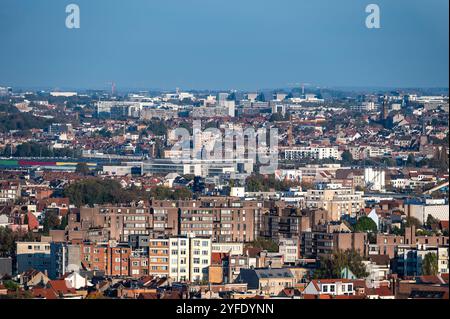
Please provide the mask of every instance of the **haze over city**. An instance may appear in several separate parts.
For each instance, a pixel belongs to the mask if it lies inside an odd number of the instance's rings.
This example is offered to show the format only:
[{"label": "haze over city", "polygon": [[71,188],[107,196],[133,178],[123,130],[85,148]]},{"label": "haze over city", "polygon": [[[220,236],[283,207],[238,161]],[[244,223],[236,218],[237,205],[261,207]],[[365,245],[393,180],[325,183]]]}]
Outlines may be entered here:
[{"label": "haze over city", "polygon": [[65,7],[70,1],[34,0],[3,0],[0,15],[0,36],[2,45],[0,64],[0,84],[28,88],[87,88],[94,89],[105,88],[107,82],[114,81],[122,88],[172,89],[176,87],[187,89],[231,89],[250,90],[287,87],[289,83],[308,82],[317,86],[366,87],[448,87],[448,0],[419,1],[415,0],[377,1],[381,12],[381,29],[369,29],[365,27],[367,1],[297,0],[265,1],[255,0],[195,0],[191,1],[173,0],[135,0],[126,2],[118,0],[76,1],[80,8],[81,28],[75,30],[67,29],[64,24],[66,18]]}]

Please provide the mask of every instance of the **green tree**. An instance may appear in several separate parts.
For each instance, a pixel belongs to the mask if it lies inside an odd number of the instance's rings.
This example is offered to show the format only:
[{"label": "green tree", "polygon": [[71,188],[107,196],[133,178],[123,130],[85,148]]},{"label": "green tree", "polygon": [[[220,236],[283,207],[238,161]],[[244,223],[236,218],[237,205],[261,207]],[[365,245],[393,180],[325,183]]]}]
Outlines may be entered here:
[{"label": "green tree", "polygon": [[351,164],[353,161],[353,157],[350,151],[346,150],[342,153],[342,162],[344,163]]},{"label": "green tree", "polygon": [[9,290],[15,291],[19,289],[19,284],[11,280],[7,280],[3,282],[4,287]]},{"label": "green tree", "polygon": [[432,228],[434,226],[439,225],[440,221],[439,219],[435,218],[430,214],[427,216],[427,220],[426,223],[427,227]]},{"label": "green tree", "polygon": [[160,186],[153,188],[150,192],[150,197],[151,199],[162,200],[183,200],[192,199],[192,193],[189,189],[185,188],[178,188],[174,190],[167,187],[161,186]]},{"label": "green tree", "polygon": [[377,226],[375,222],[370,218],[366,216],[364,216],[359,218],[354,228],[355,231],[358,232],[373,232],[373,233],[377,232]]},{"label": "green tree", "polygon": [[270,239],[267,239],[259,238],[255,240],[247,245],[247,247],[249,247],[258,248],[262,250],[266,250],[269,252],[277,252],[279,251],[279,247],[276,242]]},{"label": "green tree", "polygon": [[357,278],[364,278],[368,276],[365,265],[362,263],[363,259],[357,251],[353,250],[335,250],[331,256],[320,259],[318,268],[314,273],[314,277],[318,279],[334,279],[341,278],[342,270],[347,267]]},{"label": "green tree", "polygon": [[422,262],[422,274],[425,275],[437,275],[438,273],[438,259],[437,254],[433,253],[430,253],[426,254]]},{"label": "green tree", "polygon": [[10,228],[0,227],[0,256],[4,256],[8,257],[10,256],[14,256],[16,248],[16,241],[34,241],[33,233],[27,232],[18,232],[20,231],[13,232]]},{"label": "green tree", "polygon": [[79,163],[77,163],[75,171],[77,173],[85,176],[90,174],[90,170],[87,164],[88,163],[81,162]]},{"label": "green tree", "polygon": [[71,203],[75,204],[76,206],[87,205],[93,206],[95,204],[109,204],[128,203],[144,197],[139,190],[133,189],[129,190],[123,189],[120,183],[114,180],[104,180],[97,178],[88,178],[71,184],[64,189],[64,196],[69,198]]},{"label": "green tree", "polygon": [[47,210],[45,213],[43,224],[43,230],[44,234],[48,234],[50,230],[57,229],[58,229],[61,223],[57,213],[52,210]]},{"label": "green tree", "polygon": [[422,226],[422,223],[416,218],[412,216],[409,216],[406,218],[405,227],[410,227],[415,226],[416,228],[416,229]]},{"label": "green tree", "polygon": [[409,154],[407,159],[406,164],[409,167],[414,167],[416,166],[416,162],[414,156],[411,154]]}]

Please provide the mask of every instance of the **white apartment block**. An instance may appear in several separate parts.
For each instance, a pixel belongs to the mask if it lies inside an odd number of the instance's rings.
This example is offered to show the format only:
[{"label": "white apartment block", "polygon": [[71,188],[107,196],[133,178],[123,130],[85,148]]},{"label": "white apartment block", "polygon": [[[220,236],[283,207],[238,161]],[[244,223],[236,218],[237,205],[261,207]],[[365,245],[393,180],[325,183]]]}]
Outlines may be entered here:
[{"label": "white apartment block", "polygon": [[283,255],[283,257],[284,263],[288,263],[289,264],[294,263],[299,259],[300,255],[300,251],[299,240],[297,239],[290,239],[284,238],[279,240],[279,253]]},{"label": "white apartment block", "polygon": [[322,160],[325,159],[332,159],[341,160],[341,153],[337,147],[297,147],[299,148],[285,149],[285,159],[288,160],[314,159]]},{"label": "white apartment block", "polygon": [[191,252],[190,259],[190,281],[194,282],[208,279],[208,270],[211,263],[211,238],[203,238],[195,237],[190,239],[190,248]]},{"label": "white apartment block", "polygon": [[169,261],[169,277],[177,281],[189,281],[190,268],[190,259],[189,261],[190,251],[189,238],[185,237],[174,237],[169,239],[169,254],[170,252]]},{"label": "white apartment block", "polygon": [[208,269],[211,263],[211,238],[192,237],[192,238],[182,236],[184,237],[173,237],[169,239],[169,277],[177,281],[191,281],[193,282],[207,279]]},{"label": "white apartment block", "polygon": [[362,102],[362,103],[357,105],[351,106],[351,110],[361,112],[369,112],[377,110],[377,107],[374,102]]},{"label": "white apartment block", "polygon": [[380,169],[366,168],[364,170],[364,179],[366,187],[371,190],[376,191],[384,191],[385,189],[385,171]]}]

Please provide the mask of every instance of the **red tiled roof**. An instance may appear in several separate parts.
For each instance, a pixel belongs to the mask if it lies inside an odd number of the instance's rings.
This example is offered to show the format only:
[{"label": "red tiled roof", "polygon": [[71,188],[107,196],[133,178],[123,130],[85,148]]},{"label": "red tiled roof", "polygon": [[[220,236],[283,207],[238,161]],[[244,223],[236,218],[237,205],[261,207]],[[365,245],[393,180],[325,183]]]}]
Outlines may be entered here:
[{"label": "red tiled roof", "polygon": [[32,295],[36,298],[55,299],[57,299],[57,296],[53,289],[47,288],[35,288],[33,289],[32,290]]},{"label": "red tiled roof", "polygon": [[74,293],[75,291],[76,290],[72,288],[68,288],[65,280],[63,279],[59,279],[61,280],[52,280],[48,283],[50,287],[51,288],[58,294],[63,294]]},{"label": "red tiled roof", "polygon": [[380,286],[382,287],[375,288],[371,288],[366,290],[366,295],[370,295],[387,296],[392,296],[393,294],[390,288],[386,286]]}]

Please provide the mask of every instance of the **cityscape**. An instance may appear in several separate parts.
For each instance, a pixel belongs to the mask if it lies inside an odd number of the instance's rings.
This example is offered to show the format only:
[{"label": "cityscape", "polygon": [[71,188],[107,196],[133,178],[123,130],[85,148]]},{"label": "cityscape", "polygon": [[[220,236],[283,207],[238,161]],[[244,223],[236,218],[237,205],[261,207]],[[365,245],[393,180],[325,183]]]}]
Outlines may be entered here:
[{"label": "cityscape", "polygon": [[[57,87],[48,84],[44,73],[42,85],[21,85],[0,75],[0,299],[139,299],[269,301],[282,300],[449,299],[449,84],[408,86],[375,85],[355,86],[322,85],[313,81],[281,79],[280,85],[266,86],[254,83],[260,89],[219,89],[185,86],[156,89],[157,84],[133,88],[122,78],[102,82],[101,87],[82,84]],[[83,14],[83,6],[71,5],[66,13],[72,29],[83,28],[85,20],[73,18],[72,14]],[[209,315],[210,308],[198,308],[199,314]],[[179,313],[195,313],[196,309],[182,308]],[[371,12],[362,10],[363,20]],[[269,303],[261,311],[272,311]],[[448,37],[445,44],[448,60]]]}]

